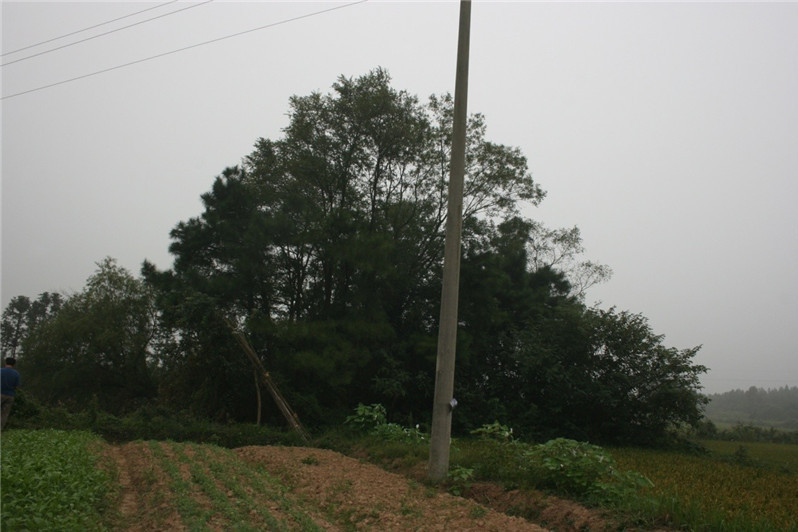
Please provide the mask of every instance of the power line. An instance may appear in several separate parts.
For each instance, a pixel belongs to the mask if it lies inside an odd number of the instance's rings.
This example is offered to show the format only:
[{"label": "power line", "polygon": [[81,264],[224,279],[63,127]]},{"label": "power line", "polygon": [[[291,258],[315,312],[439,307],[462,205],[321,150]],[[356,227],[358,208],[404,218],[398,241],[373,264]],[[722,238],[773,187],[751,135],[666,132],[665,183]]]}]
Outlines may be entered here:
[{"label": "power line", "polygon": [[197,7],[215,1],[213,0],[206,0],[202,2],[193,4],[187,7],[168,13],[161,15],[112,30],[54,48],[27,56],[22,58],[3,63],[0,67],[4,67],[8,65],[16,63],[49,53],[91,40],[101,37],[136,26],[155,20],[179,13],[183,11]]},{"label": "power line", "polygon": [[179,0],[170,0],[170,1],[126,15],[94,25],[56,37],[7,52],[0,54],[2,57],[55,41],[105,25],[148,11],[160,8],[178,1]]},{"label": "power line", "polygon": [[127,63],[46,85],[5,96],[1,96],[0,100],[4,100],[43,90],[82,79],[98,75],[155,59],[178,53],[184,51],[235,37],[303,19],[367,2],[369,0],[357,0],[357,1],[295,17],[272,23],[240,32],[159,54]]}]

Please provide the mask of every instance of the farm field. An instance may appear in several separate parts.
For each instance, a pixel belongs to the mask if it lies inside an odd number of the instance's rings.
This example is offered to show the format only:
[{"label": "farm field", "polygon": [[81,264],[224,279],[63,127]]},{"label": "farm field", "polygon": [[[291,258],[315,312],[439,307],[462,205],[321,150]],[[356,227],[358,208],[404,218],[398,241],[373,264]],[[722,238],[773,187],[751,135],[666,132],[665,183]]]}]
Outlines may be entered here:
[{"label": "farm field", "polygon": [[714,453],[720,456],[732,457],[743,462],[747,456],[753,463],[770,467],[788,473],[798,474],[798,445],[770,443],[754,443],[725,441],[701,440],[701,444]]},{"label": "farm field", "polygon": [[714,442],[702,442],[714,452],[710,456],[637,449],[611,449],[619,470],[633,470],[645,474],[655,485],[639,497],[631,496],[615,513],[588,509],[572,501],[531,490],[502,488],[501,484],[477,481],[462,486],[462,498],[423,483],[424,462],[400,452],[389,471],[367,462],[368,452],[356,459],[330,450],[308,447],[248,446],[232,450],[214,445],[160,441],[137,441],[114,446],[88,431],[13,430],[2,435],[2,530],[262,530],[301,531],[327,530],[458,530],[537,531],[605,530],[798,531],[798,476],[793,468],[798,446],[744,443]]},{"label": "farm field", "polygon": [[673,524],[699,530],[775,530],[798,531],[798,446],[763,443],[751,443],[703,441],[704,445],[712,452],[711,456],[697,456],[673,452],[637,449],[612,449],[612,454],[620,468],[641,472],[654,483],[651,493],[661,504],[660,513],[669,513]]},{"label": "farm field", "polygon": [[5,531],[20,530],[87,530],[100,521],[109,501],[106,496],[112,481],[106,470],[98,465],[98,456],[104,444],[100,438],[88,432],[47,430],[5,430],[0,441],[1,458],[0,485],[0,529]]},{"label": "farm field", "polygon": [[[497,512],[468,499],[456,497],[369,464],[323,449],[288,447],[247,447],[231,450],[211,445],[152,441],[110,445],[84,432],[76,438],[66,431],[17,431],[4,435],[3,456],[3,490],[2,527],[3,531],[26,530],[239,530],[315,531],[384,530],[540,531],[544,529],[519,518]],[[95,469],[89,459],[64,474],[52,474],[31,483],[21,478],[36,466],[15,471],[15,461],[24,455],[38,456],[21,446],[35,441],[37,449],[48,452],[60,446],[72,455],[91,448],[101,469]],[[106,509],[99,499],[92,499],[86,507],[69,510],[75,500],[52,500],[72,486],[91,485],[99,479],[83,480],[92,471],[108,471],[108,478],[95,484],[109,490],[111,507]],[[73,520],[65,524],[61,519],[67,509]],[[46,465],[53,470],[64,470],[54,461]],[[49,513],[40,513],[47,503]]]}]

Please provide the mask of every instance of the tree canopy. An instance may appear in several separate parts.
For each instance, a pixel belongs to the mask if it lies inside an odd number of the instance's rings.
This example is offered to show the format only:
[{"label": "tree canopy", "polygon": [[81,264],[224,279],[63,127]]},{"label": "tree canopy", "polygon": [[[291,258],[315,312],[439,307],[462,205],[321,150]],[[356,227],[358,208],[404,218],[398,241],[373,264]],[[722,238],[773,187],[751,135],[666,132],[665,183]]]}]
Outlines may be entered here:
[{"label": "tree canopy", "polygon": [[[155,395],[151,364],[152,349],[156,332],[156,317],[153,298],[149,288],[109,257],[97,264],[98,269],[88,280],[85,289],[62,302],[60,297],[50,298],[50,315],[28,324],[29,329],[21,344],[20,370],[25,373],[25,388],[47,402],[58,402],[75,405],[85,405],[96,396],[102,408],[115,413],[130,410],[139,402]],[[39,301],[48,299],[40,296]]]},{"label": "tree canopy", "polygon": [[[252,370],[225,323],[234,322],[247,336],[274,380],[306,424],[338,423],[359,403],[383,403],[397,420],[423,423],[429,420],[434,375],[453,101],[449,95],[433,95],[425,101],[392,87],[387,71],[377,69],[357,78],[339,78],[328,92],[290,98],[287,124],[280,139],[259,139],[238,165],[225,169],[202,196],[203,213],[179,224],[171,231],[173,266],[162,272],[146,261],[142,268],[144,285],[127,278],[107,261],[82,295],[74,296],[31,339],[24,352],[42,368],[79,354],[97,367],[135,373],[145,396],[152,378],[158,380],[159,400],[215,418],[254,420],[256,385]],[[454,429],[464,431],[499,419],[532,438],[553,435],[620,441],[656,439],[673,424],[696,422],[702,402],[697,376],[706,369],[691,362],[698,348],[682,350],[666,347],[641,315],[585,307],[585,290],[611,276],[610,268],[584,259],[579,228],[551,229],[522,215],[545,198],[520,149],[488,141],[485,117],[475,114],[468,117],[460,306],[455,393],[460,403]],[[85,329],[68,338],[63,326],[82,317],[117,331],[85,344]],[[3,325],[26,313],[24,301],[15,301],[3,317]],[[47,349],[59,330],[67,350]]]}]

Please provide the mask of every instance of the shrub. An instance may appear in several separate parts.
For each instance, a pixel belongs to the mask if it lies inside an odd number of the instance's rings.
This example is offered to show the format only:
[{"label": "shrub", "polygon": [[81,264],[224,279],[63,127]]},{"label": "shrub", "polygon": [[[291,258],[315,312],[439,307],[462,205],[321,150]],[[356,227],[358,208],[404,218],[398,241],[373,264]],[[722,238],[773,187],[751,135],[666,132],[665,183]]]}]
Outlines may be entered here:
[{"label": "shrub", "polygon": [[541,485],[553,489],[558,492],[597,503],[610,504],[635,494],[640,488],[652,485],[650,481],[640,474],[629,471],[624,472],[618,471],[612,457],[602,448],[591,444],[562,438],[559,438],[534,447],[527,455],[541,473]]},{"label": "shrub", "polygon": [[482,438],[478,440],[470,440],[459,441],[454,455],[458,465],[464,467],[472,469],[476,479],[500,482],[509,488],[535,486],[535,476],[530,473],[530,463],[525,455],[530,446],[516,441],[503,441],[486,438]]},{"label": "shrub", "polygon": [[375,426],[370,433],[382,439],[390,441],[420,442],[424,440],[425,436],[420,430],[418,425],[413,428],[407,428],[395,423],[386,423]]},{"label": "shrub", "polygon": [[479,428],[471,431],[471,434],[479,435],[481,438],[494,439],[500,441],[513,441],[513,429],[505,425],[500,424],[498,420],[491,424],[486,424]]},{"label": "shrub", "polygon": [[380,404],[376,404],[366,405],[359,403],[355,410],[355,414],[346,418],[344,423],[354,427],[363,432],[368,432],[379,426],[387,423],[387,412],[384,406]]},{"label": "shrub", "polygon": [[474,475],[474,470],[460,466],[457,466],[450,469],[448,474],[448,478],[451,484],[451,485],[448,491],[454,495],[459,496],[469,489]]},{"label": "shrub", "polygon": [[426,436],[420,429],[418,424],[413,428],[407,428],[395,423],[387,423],[387,412],[384,406],[380,404],[363,405],[361,402],[355,409],[355,414],[346,418],[345,424],[355,427],[358,431],[372,435],[386,441],[414,443],[424,441]]}]

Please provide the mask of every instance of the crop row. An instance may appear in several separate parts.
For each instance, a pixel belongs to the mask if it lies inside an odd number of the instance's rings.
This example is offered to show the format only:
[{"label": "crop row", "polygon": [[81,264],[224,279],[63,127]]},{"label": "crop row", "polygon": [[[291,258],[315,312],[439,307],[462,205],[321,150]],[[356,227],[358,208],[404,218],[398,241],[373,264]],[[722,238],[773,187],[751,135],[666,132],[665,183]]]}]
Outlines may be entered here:
[{"label": "crop row", "polygon": [[237,530],[313,531],[321,529],[299,503],[290,498],[285,487],[260,466],[244,463],[231,451],[217,446],[170,442],[133,442],[114,448],[114,453],[100,437],[87,432],[51,430],[28,430],[18,429],[2,434],[2,508],[0,514],[0,527],[5,531],[45,530],[54,531],[115,530],[138,526],[151,529],[185,528],[192,530],[218,529]]},{"label": "crop row", "polygon": [[294,500],[287,496],[287,489],[272,477],[261,467],[245,464],[230,450],[215,446],[184,443],[150,441],[147,445],[148,454],[155,470],[160,472],[159,489],[164,490],[164,497],[171,497],[183,524],[190,529],[201,529],[206,526],[227,530],[309,530],[321,530]]}]

